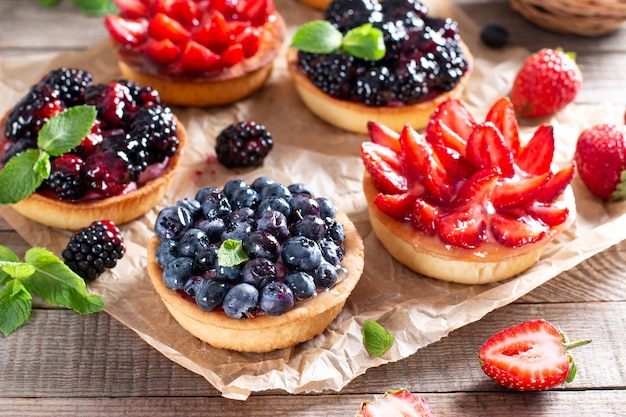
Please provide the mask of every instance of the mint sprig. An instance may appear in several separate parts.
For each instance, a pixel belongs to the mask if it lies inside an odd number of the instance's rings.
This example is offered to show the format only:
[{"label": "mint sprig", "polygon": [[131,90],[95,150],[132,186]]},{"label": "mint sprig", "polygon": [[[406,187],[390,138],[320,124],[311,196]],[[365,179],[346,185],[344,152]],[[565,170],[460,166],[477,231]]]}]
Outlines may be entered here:
[{"label": "mint sprig", "polygon": [[365,320],[362,329],[363,343],[365,348],[371,355],[379,357],[383,355],[394,343],[394,338],[386,329],[376,322],[372,320]]},{"label": "mint sprig", "polygon": [[50,174],[50,165],[51,157],[58,156],[70,151],[80,144],[84,137],[89,133],[96,118],[96,110],[94,106],[80,105],[71,108],[50,118],[39,131],[37,142],[38,148],[24,151],[11,158],[0,171],[0,204],[14,204],[33,194]]},{"label": "mint sprig", "polygon": [[63,263],[56,255],[44,248],[36,247],[29,249],[25,255],[24,262],[20,262],[19,257],[7,247],[0,246],[0,284],[4,286],[0,290],[0,332],[7,336],[15,331],[29,319],[32,311],[32,294],[36,294],[51,305],[66,307],[81,314],[88,314],[104,310],[104,302],[100,296],[88,294],[84,280]]},{"label": "mint sprig", "polygon": [[244,250],[243,247],[242,241],[232,239],[228,239],[223,241],[219,248],[217,252],[218,264],[223,267],[231,267],[242,263],[248,260],[248,256]]},{"label": "mint sprig", "polygon": [[[113,0],[72,0],[72,2],[76,4],[85,15],[101,16],[105,15],[109,13],[114,13],[118,10]],[[60,0],[39,0],[39,4],[46,7],[51,7],[57,4]]]},{"label": "mint sprig", "polygon": [[323,54],[329,54],[341,50],[346,54],[358,58],[377,61],[384,57],[386,50],[382,31],[374,27],[371,23],[367,23],[350,30],[344,35],[329,22],[325,20],[314,20],[303,25],[296,31],[292,39],[291,46],[305,52]]}]

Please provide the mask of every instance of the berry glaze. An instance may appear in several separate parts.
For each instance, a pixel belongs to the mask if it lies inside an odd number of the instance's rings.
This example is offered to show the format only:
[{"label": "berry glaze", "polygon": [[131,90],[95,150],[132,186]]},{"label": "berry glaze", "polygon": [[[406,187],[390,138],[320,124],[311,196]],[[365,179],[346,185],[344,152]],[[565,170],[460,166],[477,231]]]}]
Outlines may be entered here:
[{"label": "berry glaze", "polygon": [[457,23],[449,18],[444,19],[429,16],[427,7],[418,0],[355,0],[333,0],[325,11],[324,18],[333,24],[343,34],[354,28],[366,23],[371,23],[383,32],[386,54],[381,60],[375,61],[356,58],[340,52],[325,54],[298,52],[298,67],[318,89],[337,99],[379,107],[398,107],[423,102],[450,91],[461,82],[463,75],[471,69],[462,47]]},{"label": "berry glaze", "polygon": [[60,68],[51,71],[32,87],[17,105],[3,119],[3,127],[0,137],[0,167],[21,151],[36,147],[37,133],[49,118],[73,106],[84,104],[93,105],[97,111],[97,117],[90,132],[74,150],[52,159],[50,175],[37,190],[37,194],[52,199],[74,203],[93,202],[117,196],[123,196],[137,190],[149,182],[161,176],[170,168],[172,157],[177,153],[180,143],[177,128],[177,122],[170,108],[162,103],[157,91],[125,80],[118,80],[103,84],[94,84],[90,73],[83,70]]},{"label": "berry glaze", "polygon": [[118,15],[108,15],[105,19],[105,26],[109,33],[114,50],[120,59],[138,72],[171,81],[217,81],[238,77],[268,65],[274,58],[284,35],[285,26],[272,0],[240,0],[230,1],[206,0],[181,0],[174,2],[128,2],[120,0],[116,2],[120,11]]}]

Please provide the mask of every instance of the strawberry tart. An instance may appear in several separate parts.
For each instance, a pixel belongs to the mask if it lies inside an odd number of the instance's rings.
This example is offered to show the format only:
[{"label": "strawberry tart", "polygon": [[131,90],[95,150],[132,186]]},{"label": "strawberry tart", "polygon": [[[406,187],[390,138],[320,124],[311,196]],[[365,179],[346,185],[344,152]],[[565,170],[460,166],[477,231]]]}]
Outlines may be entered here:
[{"label": "strawberry tart", "polygon": [[120,12],[116,15],[109,15],[104,19],[123,76],[142,85],[150,85],[159,91],[164,101],[171,105],[194,106],[212,106],[228,104],[244,98],[261,88],[271,75],[274,60],[282,45],[286,30],[285,23],[277,11],[272,0],[224,2],[183,0],[150,2],[127,0],[115,0]]},{"label": "strawberry tart", "polygon": [[361,148],[365,171],[363,186],[369,208],[372,227],[378,238],[394,258],[414,271],[434,278],[468,284],[479,284],[507,279],[527,269],[537,261],[548,244],[572,223],[576,213],[574,197],[569,185],[575,173],[573,162],[556,171],[552,163],[555,145],[552,126],[540,126],[527,143],[522,145],[514,112],[509,98],[502,98],[493,105],[483,122],[477,122],[460,100],[451,99],[438,106],[422,136],[408,124],[398,133],[376,122],[369,123],[371,141],[363,142]]},{"label": "strawberry tart", "polygon": [[408,122],[418,130],[427,124],[429,116],[439,104],[449,98],[456,98],[461,95],[471,73],[473,57],[467,46],[461,39],[457,22],[449,18],[429,16],[427,7],[419,1],[333,0],[324,11],[324,22],[331,24],[335,31],[319,25],[325,30],[306,36],[312,29],[308,23],[297,31],[287,55],[288,67],[302,101],[317,116],[328,123],[346,130],[367,133],[367,121],[374,120],[398,131]]},{"label": "strawberry tart", "polygon": [[[14,173],[30,155],[39,160],[44,156],[49,163],[49,171],[32,184],[22,184],[34,187],[29,195],[10,195],[13,190],[3,185],[0,194],[3,204],[9,204],[19,213],[38,222],[49,226],[73,230],[88,226],[95,221],[106,219],[121,224],[139,217],[155,206],[168,189],[180,163],[186,140],[186,131],[168,106],[164,105],[157,91],[126,80],[119,80],[98,84],[94,83],[91,72],[72,68],[58,68],[51,71],[31,87],[28,93],[0,120],[0,178],[5,168]],[[64,150],[54,139],[42,144],[40,132],[50,120],[58,116],[69,115],[80,107],[93,109],[95,116],[86,121],[86,136],[77,138],[77,146]]]}]

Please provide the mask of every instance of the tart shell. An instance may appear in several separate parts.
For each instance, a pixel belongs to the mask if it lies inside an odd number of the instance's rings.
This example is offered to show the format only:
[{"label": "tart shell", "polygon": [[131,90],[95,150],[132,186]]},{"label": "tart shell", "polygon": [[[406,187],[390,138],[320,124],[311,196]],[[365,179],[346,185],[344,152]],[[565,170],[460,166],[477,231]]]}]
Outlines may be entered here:
[{"label": "tart shell", "polygon": [[364,248],[362,240],[353,224],[343,212],[337,212],[337,220],[344,226],[345,236],[344,244],[347,251],[341,265],[348,271],[331,290],[321,292],[311,299],[296,302],[295,306],[285,314],[278,316],[260,315],[250,319],[234,319],[229,317],[222,311],[207,312],[201,309],[191,300],[186,299],[179,293],[168,288],[163,281],[161,268],[156,261],[155,252],[160,240],[153,236],[148,246],[148,264],[147,268],[152,284],[168,310],[177,322],[192,335],[214,347],[244,352],[267,352],[292,346],[308,340],[323,332],[340,312],[349,296],[359,281],[364,268]]},{"label": "tart shell", "polygon": [[34,193],[25,199],[10,206],[22,215],[37,222],[53,227],[70,230],[75,230],[89,226],[92,222],[107,219],[119,225],[138,218],[153,208],[168,190],[182,159],[183,154],[187,139],[186,130],[177,118],[177,133],[180,143],[176,154],[170,158],[165,171],[158,177],[148,182],[136,190],[127,194],[90,202],[69,202],[48,197],[38,193]]},{"label": "tart shell", "polygon": [[346,130],[359,133],[367,133],[367,122],[376,121],[385,125],[396,131],[401,131],[405,124],[409,123],[416,129],[420,129],[426,126],[431,115],[438,105],[450,98],[456,98],[460,97],[471,74],[471,69],[473,65],[473,57],[466,44],[461,41],[460,43],[469,67],[456,86],[451,90],[428,100],[409,105],[393,107],[384,107],[368,106],[361,103],[338,99],[326,94],[312,83],[299,67],[297,60],[298,49],[289,48],[287,55],[287,65],[290,73],[294,80],[297,91],[305,105],[317,116],[328,123]]},{"label": "tart shell", "polygon": [[[271,76],[274,58],[278,55],[285,37],[286,27],[284,20],[279,14],[275,14],[275,19],[265,24],[259,51],[252,57],[247,59],[223,72],[210,77],[187,79],[181,79],[149,73],[125,59],[123,50],[117,50],[118,64],[123,77],[143,85],[149,85],[158,91],[163,101],[170,105],[198,107],[216,106],[228,104],[238,101],[252,94],[261,88]],[[117,49],[116,41],[112,40],[113,46]]]},{"label": "tart shell", "polygon": [[482,249],[447,248],[437,237],[428,237],[413,228],[409,223],[397,221],[380,211],[373,202],[378,192],[369,174],[365,173],[363,187],[369,210],[371,226],[380,242],[397,261],[416,272],[437,279],[465,284],[482,284],[500,281],[510,278],[528,269],[540,258],[547,246],[558,234],[572,223],[576,212],[574,196],[571,187],[566,188],[564,199],[570,213],[568,221],[552,229],[552,234],[536,243],[519,248],[506,248],[501,245],[493,244]]}]

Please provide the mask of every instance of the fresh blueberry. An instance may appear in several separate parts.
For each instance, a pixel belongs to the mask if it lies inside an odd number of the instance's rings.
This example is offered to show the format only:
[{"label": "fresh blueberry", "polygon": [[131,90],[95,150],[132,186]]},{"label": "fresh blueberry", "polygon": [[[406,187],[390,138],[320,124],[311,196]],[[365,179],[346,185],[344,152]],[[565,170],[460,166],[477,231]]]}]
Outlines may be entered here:
[{"label": "fresh blueberry", "polygon": [[332,240],[328,239],[324,239],[319,242],[319,244],[324,260],[335,266],[341,265],[340,264],[344,254],[343,246],[339,246]]},{"label": "fresh blueberry", "polygon": [[186,208],[178,206],[170,206],[161,210],[157,216],[154,229],[156,235],[159,240],[162,241],[170,239],[179,239],[186,230],[191,227],[193,220],[190,212]]},{"label": "fresh blueberry", "polygon": [[178,242],[174,240],[164,240],[158,245],[155,253],[155,257],[158,264],[163,268],[168,264],[175,259],[180,256],[178,249]]},{"label": "fresh blueberry", "polygon": [[288,188],[292,195],[299,194],[306,194],[312,197],[314,197],[314,193],[312,189],[311,189],[309,185],[302,183],[296,183],[288,185]]},{"label": "fresh blueberry", "polygon": [[316,286],[321,288],[328,289],[332,288],[338,280],[337,268],[328,262],[322,262],[313,270],[312,275],[314,279]]},{"label": "fresh blueberry", "polygon": [[269,283],[277,280],[278,276],[276,266],[273,262],[265,258],[256,258],[249,261],[243,266],[242,275],[243,282],[251,284],[260,289]]},{"label": "fresh blueberry", "polygon": [[183,286],[183,292],[191,297],[195,297],[197,291],[200,287],[205,279],[204,277],[198,275],[194,275],[187,280]]},{"label": "fresh blueberry", "polygon": [[322,218],[315,216],[309,215],[297,221],[292,225],[291,232],[294,235],[299,235],[307,237],[317,242],[321,241],[326,234],[327,230],[326,224]]},{"label": "fresh blueberry", "polygon": [[319,266],[323,259],[321,251],[316,242],[304,236],[297,236],[291,238],[286,241],[283,248],[282,257],[285,264],[289,267],[296,270],[311,271]]},{"label": "fresh blueberry", "polygon": [[256,226],[255,211],[248,207],[240,207],[242,208],[237,208],[230,214],[229,219],[229,223],[242,222],[248,222],[254,227]]},{"label": "fresh blueberry", "polygon": [[175,205],[186,208],[190,213],[194,221],[199,219],[202,215],[201,207],[199,201],[194,199],[185,198],[185,199],[177,201]]},{"label": "fresh blueberry", "polygon": [[267,258],[273,262],[277,261],[280,255],[280,245],[276,237],[267,231],[261,230],[256,230],[251,232],[243,242],[243,249],[250,258]]},{"label": "fresh blueberry", "polygon": [[255,190],[251,188],[236,190],[230,200],[233,208],[249,207],[255,210],[260,201],[260,197],[259,193]]},{"label": "fresh blueberry", "polygon": [[257,230],[264,230],[274,235],[280,243],[283,243],[289,236],[288,222],[286,216],[282,213],[278,211],[267,211],[261,215],[257,222]]},{"label": "fresh blueberry", "polygon": [[220,266],[219,263],[216,263],[215,271],[216,273],[215,278],[224,281],[231,283],[236,283],[241,282],[242,278],[242,266],[238,265],[228,266]]},{"label": "fresh blueberry", "polygon": [[223,233],[227,229],[227,224],[225,220],[218,217],[213,219],[204,219],[198,222],[195,227],[205,232],[209,239],[211,243],[216,243],[220,241]]},{"label": "fresh blueberry", "polygon": [[281,197],[270,197],[261,201],[256,210],[257,216],[259,217],[267,211],[277,211],[283,213],[285,217],[289,218],[291,213],[291,207],[289,203],[285,198]]},{"label": "fresh blueberry", "polygon": [[345,233],[343,225],[335,220],[327,217],[325,221],[326,221],[327,230],[326,237],[332,240],[339,245],[342,245],[345,239]]},{"label": "fresh blueberry", "polygon": [[162,278],[166,286],[172,289],[178,290],[183,288],[185,283],[191,276],[195,275],[195,265],[193,259],[186,257],[179,257],[174,260],[163,269]]},{"label": "fresh blueberry", "polygon": [[196,267],[199,272],[207,272],[215,268],[216,263],[217,265],[217,256],[218,246],[215,244],[211,244],[208,248],[202,249],[196,252],[194,258]]},{"label": "fresh blueberry", "polygon": [[275,182],[264,186],[260,192],[261,201],[267,199],[271,197],[278,197],[282,198],[287,201],[291,200],[292,195],[288,188],[284,185],[280,183]]},{"label": "fresh blueberry", "polygon": [[243,241],[253,230],[253,226],[246,222],[238,222],[229,224],[225,231],[222,233],[221,240],[224,241],[229,239]]},{"label": "fresh blueberry", "polygon": [[292,219],[302,218],[309,215],[319,216],[320,212],[320,208],[317,200],[306,194],[297,194],[292,197],[290,202],[291,208]]},{"label": "fresh blueberry", "polygon": [[231,288],[227,293],[223,301],[223,307],[225,314],[232,318],[249,318],[256,312],[259,298],[259,291],[253,285],[246,283],[240,283]]},{"label": "fresh blueberry", "polygon": [[316,287],[315,282],[313,278],[310,274],[302,271],[295,271],[286,275],[284,279],[284,283],[288,285],[292,290],[297,299],[302,300],[307,299],[313,296],[316,292]]},{"label": "fresh blueberry", "polygon": [[210,194],[205,197],[201,204],[202,210],[205,218],[210,220],[216,218],[227,218],[232,211],[231,206],[228,200],[225,195],[221,192],[216,192]]},{"label": "fresh blueberry", "polygon": [[270,178],[265,176],[262,176],[257,178],[252,182],[251,187],[255,190],[260,193],[262,189],[271,184],[275,183],[275,181]]},{"label": "fresh blueberry", "polygon": [[198,202],[202,203],[206,197],[212,194],[218,193],[220,192],[219,188],[215,187],[204,187],[199,189],[196,193],[195,198]]},{"label": "fresh blueberry", "polygon": [[180,239],[179,244],[179,252],[181,256],[193,258],[198,251],[208,248],[211,244],[209,237],[205,232],[197,228],[190,228],[184,233]]},{"label": "fresh blueberry", "polygon": [[211,311],[223,304],[222,303],[229,289],[229,285],[217,279],[205,279],[200,287],[196,290],[195,297],[196,304],[203,310],[207,311]]},{"label": "fresh blueberry", "polygon": [[330,218],[334,218],[336,214],[336,208],[333,202],[329,198],[325,197],[317,197],[316,200],[320,208],[320,217],[323,219]]},{"label": "fresh blueberry", "polygon": [[295,305],[295,298],[293,292],[289,286],[282,282],[276,281],[268,284],[261,290],[259,298],[259,308],[270,316],[279,316],[290,310]]},{"label": "fresh blueberry", "polygon": [[492,48],[502,48],[508,43],[509,39],[509,31],[503,26],[499,24],[488,24],[481,30],[480,35],[482,42],[486,45]]},{"label": "fresh blueberry", "polygon": [[223,191],[227,198],[230,200],[235,192],[235,191],[249,188],[249,185],[243,180],[238,178],[234,178],[226,182],[223,188]]}]

